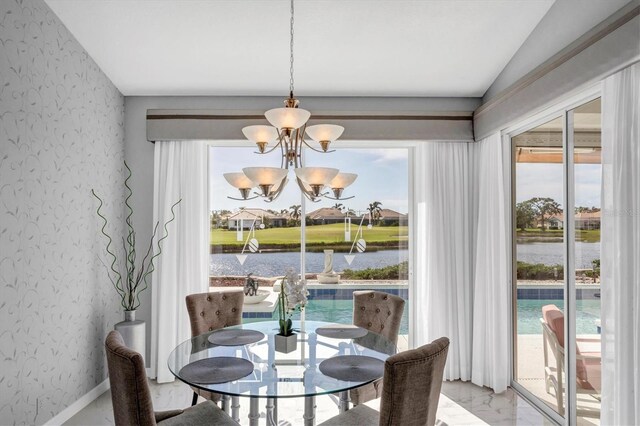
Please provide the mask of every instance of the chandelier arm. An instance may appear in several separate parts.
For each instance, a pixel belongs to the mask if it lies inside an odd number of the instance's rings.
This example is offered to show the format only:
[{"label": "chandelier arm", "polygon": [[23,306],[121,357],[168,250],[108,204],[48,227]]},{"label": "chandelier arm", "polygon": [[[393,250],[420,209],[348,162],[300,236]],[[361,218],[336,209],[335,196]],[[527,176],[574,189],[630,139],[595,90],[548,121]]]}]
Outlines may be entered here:
[{"label": "chandelier arm", "polygon": [[279,147],[282,143],[280,140],[273,148],[272,148],[264,152],[260,152],[254,151],[255,154],[259,154],[261,155],[268,154],[272,152]]},{"label": "chandelier arm", "polygon": [[284,139],[284,133],[282,133],[280,137],[280,141],[279,145],[281,148],[281,164],[280,168],[289,170],[288,169],[288,161],[286,152],[288,149],[286,146],[286,142]]},{"label": "chandelier arm", "polygon": [[305,145],[312,150],[319,153],[331,153],[337,151],[335,150],[331,150],[327,151],[319,150],[313,147],[303,139],[302,140],[302,141],[304,144]]},{"label": "chandelier arm", "polygon": [[320,199],[318,198],[316,198],[310,195],[305,191],[302,191],[302,192],[305,197],[305,198],[314,203],[316,203],[320,202]]},{"label": "chandelier arm", "polygon": [[304,196],[310,201],[316,203],[320,201],[320,197],[314,197],[310,192],[305,189],[303,184],[301,180],[298,178],[296,178],[296,183],[298,184],[299,188]]},{"label": "chandelier arm", "polygon": [[296,129],[295,142],[295,150],[296,154],[295,161],[296,168],[302,167],[302,146],[300,142],[301,138],[301,133],[303,136],[304,132],[305,127],[306,129],[306,123],[302,128],[302,134],[300,129]]},{"label": "chandelier arm", "polygon": [[266,197],[264,201],[270,203],[274,201],[279,197],[283,190],[284,186],[282,186],[279,190],[272,195],[268,197]]},{"label": "chandelier arm", "polygon": [[229,199],[239,201],[245,201],[252,200],[260,197],[258,196],[260,195],[256,195],[256,196],[244,199],[245,198],[237,198],[229,196],[226,197]]},{"label": "chandelier arm", "polygon": [[355,198],[355,196],[351,196],[346,198],[337,198],[326,195],[323,195],[324,198],[335,200],[341,200],[339,201],[346,200],[347,200]]}]

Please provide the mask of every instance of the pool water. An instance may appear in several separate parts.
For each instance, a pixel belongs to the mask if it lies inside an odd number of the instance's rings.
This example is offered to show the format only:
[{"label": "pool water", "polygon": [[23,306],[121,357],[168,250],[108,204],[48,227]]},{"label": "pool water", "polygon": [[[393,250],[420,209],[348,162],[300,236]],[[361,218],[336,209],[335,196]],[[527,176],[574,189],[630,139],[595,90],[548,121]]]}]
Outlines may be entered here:
[{"label": "pool water", "polygon": [[[336,300],[310,300],[306,308],[305,318],[309,320],[333,322],[347,324],[352,323],[353,311],[353,301],[349,299],[338,299]],[[517,334],[542,334],[542,328],[540,322],[542,307],[549,304],[555,304],[561,311],[564,305],[562,300],[546,300],[518,299],[518,319]],[[597,334],[595,320],[600,319],[600,300],[577,300],[576,334]],[[408,334],[408,303],[404,311],[399,334]],[[270,318],[245,318],[244,322],[251,322],[278,319],[277,309]],[[296,320],[300,319],[300,314],[296,313],[292,318]]]},{"label": "pool water", "polygon": [[[549,304],[555,304],[559,309],[563,310],[564,305],[563,300],[541,300],[519,299],[517,303],[518,309],[517,334],[542,334],[542,327],[540,323],[540,319],[542,315],[542,307]],[[588,300],[576,300],[576,334],[597,334],[597,329],[595,324],[595,320],[600,319],[600,299],[590,299]]]},{"label": "pool water", "polygon": [[[353,316],[353,301],[348,299],[340,300],[310,300],[305,309],[305,320],[323,321],[346,324],[351,324]],[[405,309],[403,313],[402,321],[400,327],[399,334],[408,334],[408,305],[405,305]],[[253,319],[244,318],[244,322],[251,322],[269,320],[269,318]],[[271,318],[273,320],[278,320],[278,314],[276,309]],[[298,320],[300,317],[300,313],[295,313],[291,319]]]}]

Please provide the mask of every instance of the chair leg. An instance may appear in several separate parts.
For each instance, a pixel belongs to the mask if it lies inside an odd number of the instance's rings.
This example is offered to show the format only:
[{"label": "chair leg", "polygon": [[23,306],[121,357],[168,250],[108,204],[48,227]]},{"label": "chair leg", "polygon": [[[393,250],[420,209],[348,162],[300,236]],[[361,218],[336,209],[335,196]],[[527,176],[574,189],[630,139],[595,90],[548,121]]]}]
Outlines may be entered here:
[{"label": "chair leg", "polygon": [[193,392],[192,403],[191,405],[194,406],[196,405],[198,398],[198,394],[195,392]]}]

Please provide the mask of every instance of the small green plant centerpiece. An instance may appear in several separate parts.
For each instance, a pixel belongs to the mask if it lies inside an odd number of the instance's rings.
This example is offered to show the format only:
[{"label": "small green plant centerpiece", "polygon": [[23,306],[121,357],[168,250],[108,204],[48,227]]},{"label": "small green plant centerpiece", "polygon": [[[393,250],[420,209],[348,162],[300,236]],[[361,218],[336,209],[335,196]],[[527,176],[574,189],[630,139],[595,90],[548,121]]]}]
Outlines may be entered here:
[{"label": "small green plant centerpiece", "polygon": [[104,203],[101,197],[99,197],[92,188],[91,193],[99,202],[96,212],[103,222],[101,232],[107,240],[106,251],[111,260],[110,266],[105,265],[108,277],[121,299],[121,306],[125,309],[125,321],[135,321],[135,310],[140,306],[140,294],[149,287],[147,280],[155,268],[154,261],[162,252],[162,242],[169,236],[167,227],[175,218],[174,208],[182,201],[179,200],[171,206],[171,218],[163,226],[164,231],[161,237],[155,242],[160,222],[155,223],[146,254],[139,262],[137,258],[136,247],[136,234],[132,220],[133,210],[129,202],[133,192],[128,184],[132,173],[125,161],[124,165],[128,173],[124,185],[128,193],[125,199],[125,205],[127,213],[125,220],[127,230],[126,239],[122,237],[122,254],[120,260],[112,239],[106,230],[108,221],[103,213],[102,208]]},{"label": "small green plant centerpiece", "polygon": [[296,311],[302,311],[306,305],[308,300],[308,292],[306,286],[306,280],[300,279],[293,268],[289,268],[282,282],[278,301],[279,323],[279,333],[275,336],[276,350],[280,352],[287,353],[294,351],[297,347],[297,336],[293,331],[292,322],[291,318]]}]

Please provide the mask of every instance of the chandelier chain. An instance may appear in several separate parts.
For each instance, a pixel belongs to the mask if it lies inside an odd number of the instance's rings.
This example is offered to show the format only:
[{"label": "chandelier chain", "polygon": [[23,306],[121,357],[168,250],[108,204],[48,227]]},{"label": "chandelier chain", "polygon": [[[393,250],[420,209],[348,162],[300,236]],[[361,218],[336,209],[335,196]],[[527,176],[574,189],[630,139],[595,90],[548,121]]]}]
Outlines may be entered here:
[{"label": "chandelier chain", "polygon": [[293,96],[294,86],[294,0],[290,0],[290,11],[291,15],[290,22],[290,95]]}]

